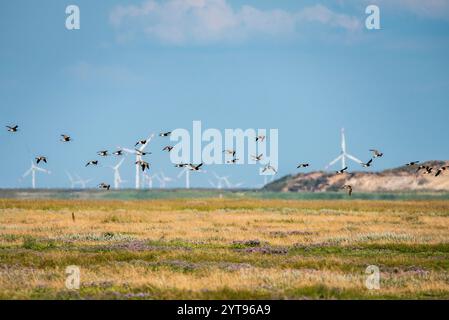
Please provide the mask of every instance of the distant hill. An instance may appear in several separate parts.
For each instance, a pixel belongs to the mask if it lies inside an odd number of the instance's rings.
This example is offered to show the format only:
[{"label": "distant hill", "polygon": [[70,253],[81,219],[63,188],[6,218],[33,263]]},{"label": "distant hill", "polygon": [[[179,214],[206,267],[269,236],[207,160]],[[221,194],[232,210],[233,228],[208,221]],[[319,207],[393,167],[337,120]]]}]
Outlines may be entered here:
[{"label": "distant hill", "polygon": [[[380,172],[352,172],[341,175],[337,175],[333,172],[318,172],[302,173],[292,176],[287,176],[273,182],[265,186],[264,190],[268,191],[287,192],[318,192],[335,191],[340,190],[344,184],[351,184],[356,192],[393,192],[426,191],[449,191],[449,171],[445,171],[439,176],[435,178],[435,173],[429,174],[417,173],[417,166],[410,167],[406,166],[394,168]],[[440,167],[448,165],[449,161],[428,161],[420,164],[433,167],[435,172]]]}]

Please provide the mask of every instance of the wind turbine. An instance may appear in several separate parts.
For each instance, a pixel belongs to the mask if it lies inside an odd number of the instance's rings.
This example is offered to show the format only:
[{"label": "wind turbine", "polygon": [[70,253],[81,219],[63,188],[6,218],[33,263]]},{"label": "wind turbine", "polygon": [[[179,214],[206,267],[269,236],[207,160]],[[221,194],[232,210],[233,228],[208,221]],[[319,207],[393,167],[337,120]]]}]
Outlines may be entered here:
[{"label": "wind turbine", "polygon": [[153,179],[158,177],[158,175],[157,174],[151,175],[153,176],[150,175],[146,172],[144,172],[143,175],[143,184],[148,186],[149,189],[153,189]]},{"label": "wind turbine", "polygon": [[24,173],[22,177],[24,178],[31,174],[32,180],[32,189],[35,189],[36,187],[36,171],[45,173],[50,174],[51,172],[47,170],[36,166],[32,160],[31,162],[31,166],[29,170]]},{"label": "wind turbine", "polygon": [[166,188],[166,184],[172,182],[173,180],[172,178],[165,176],[165,175],[162,171],[155,177],[158,179],[161,188]]},{"label": "wind turbine", "polygon": [[67,175],[70,181],[71,185],[71,189],[74,189],[77,182],[75,181],[70,173],[66,171],[66,175]]},{"label": "wind turbine", "polygon": [[214,177],[217,179],[217,183],[216,188],[218,189],[222,189],[223,187],[223,181],[227,188],[231,188],[231,183],[229,181],[229,177],[222,177],[218,175],[214,172],[213,173]]},{"label": "wind turbine", "polygon": [[79,186],[83,189],[85,189],[87,185],[90,181],[92,181],[91,179],[83,180],[79,175],[75,174],[77,180],[74,179],[72,175],[68,172],[66,170],[66,175],[67,175],[69,179],[71,184],[71,188],[74,189],[76,185],[81,185]]},{"label": "wind turbine", "polygon": [[92,179],[85,179],[87,180],[82,179],[79,175],[76,174],[77,179],[78,179],[77,183],[80,184],[82,189],[86,189],[88,183],[92,181]]},{"label": "wind turbine", "polygon": [[[141,185],[140,178],[141,178],[140,173],[140,167],[138,163],[138,162],[142,160],[142,155],[137,152],[135,150],[127,148],[122,148],[118,147],[127,153],[136,155],[136,168],[135,187],[136,189],[140,189]],[[149,138],[147,139],[145,144],[141,145],[137,150],[138,150],[142,153],[148,145],[150,143],[154,136],[154,134],[151,134]]]},{"label": "wind turbine", "polygon": [[346,149],[345,130],[343,127],[341,130],[341,152],[340,156],[339,156],[328,164],[325,168],[326,169],[327,169],[336,163],[341,160],[342,168],[343,170],[346,166],[346,158],[358,163],[358,164],[362,164],[363,162],[355,157],[347,153]]},{"label": "wind turbine", "polygon": [[125,159],[124,157],[116,166],[112,166],[110,167],[114,172],[114,188],[116,189],[120,189],[120,184],[124,182],[121,177],[120,174],[119,169],[123,163]]}]

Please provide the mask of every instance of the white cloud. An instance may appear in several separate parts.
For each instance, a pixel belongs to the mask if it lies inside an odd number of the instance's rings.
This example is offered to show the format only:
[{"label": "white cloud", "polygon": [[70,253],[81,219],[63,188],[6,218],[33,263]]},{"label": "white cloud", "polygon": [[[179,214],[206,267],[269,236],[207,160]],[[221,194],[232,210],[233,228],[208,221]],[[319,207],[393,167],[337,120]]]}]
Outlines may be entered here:
[{"label": "white cloud", "polygon": [[196,43],[205,43],[223,41],[242,41],[252,37],[277,36],[281,37],[290,36],[300,31],[301,26],[306,23],[317,23],[327,26],[352,31],[359,29],[361,25],[360,19],[343,14],[336,13],[324,6],[320,5],[305,8],[299,11],[293,12],[278,9],[272,10],[262,10],[246,5],[238,9],[232,8],[226,0],[168,0],[164,1],[148,0],[139,5],[117,6],[112,11],[110,15],[110,23],[121,32],[129,34],[131,29],[135,33],[142,32],[152,39],[157,39],[163,42],[173,44]]}]

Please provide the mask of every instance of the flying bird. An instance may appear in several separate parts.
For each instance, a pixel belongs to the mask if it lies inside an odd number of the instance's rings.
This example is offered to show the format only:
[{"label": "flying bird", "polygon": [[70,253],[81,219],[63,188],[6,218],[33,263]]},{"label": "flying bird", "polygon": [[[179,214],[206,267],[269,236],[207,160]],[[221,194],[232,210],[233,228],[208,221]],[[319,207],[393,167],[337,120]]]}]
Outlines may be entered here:
[{"label": "flying bird", "polygon": [[42,160],[42,162],[47,163],[47,158],[44,156],[40,156],[35,158],[37,164],[39,164]]},{"label": "flying bird", "polygon": [[162,151],[166,151],[170,152],[175,148],[172,146],[167,146],[163,148]]},{"label": "flying bird", "polygon": [[371,167],[373,160],[374,159],[370,159],[367,163],[362,163],[361,165],[366,168],[369,167]]},{"label": "flying bird", "polygon": [[276,175],[277,171],[275,167],[274,169],[273,165],[272,167],[271,164],[266,165],[263,169],[262,172],[263,173],[264,173],[270,170],[274,172]]},{"label": "flying bird", "polygon": [[108,151],[106,150],[102,151],[97,152],[98,155],[103,157],[107,157],[108,155]]},{"label": "flying bird", "polygon": [[261,154],[257,156],[252,156],[253,160],[257,162],[262,160],[263,156],[263,154]]},{"label": "flying bird", "polygon": [[153,153],[150,152],[145,152],[138,149],[135,149],[136,154],[140,156],[143,156],[148,155]]},{"label": "flying bird", "polygon": [[346,167],[340,170],[336,171],[336,174],[341,174],[346,173],[344,172],[348,170],[348,169],[347,165]]},{"label": "flying bird", "polygon": [[15,126],[6,126],[7,130],[8,131],[13,133],[17,132],[19,127],[18,125],[13,125]]},{"label": "flying bird", "polygon": [[369,152],[370,150],[373,154],[373,158],[383,157],[383,153],[375,149],[370,149]]},{"label": "flying bird", "polygon": [[421,161],[413,161],[408,163],[404,166],[414,166],[420,162]]},{"label": "flying bird", "polygon": [[256,142],[260,142],[258,141],[263,142],[265,140],[266,136],[262,135],[256,137]]},{"label": "flying bird", "polygon": [[147,140],[142,140],[138,141],[135,145],[136,148],[138,145],[145,145],[147,142]]},{"label": "flying bird", "polygon": [[162,137],[166,137],[170,136],[172,132],[163,132],[165,133],[160,133],[159,136]]},{"label": "flying bird", "polygon": [[188,166],[189,166],[189,164],[181,163],[180,164],[176,164],[175,167],[178,168],[184,168]]},{"label": "flying bird", "polygon": [[120,156],[121,156],[123,155],[123,151],[121,150],[119,150],[115,152],[114,151],[113,155]]},{"label": "flying bird", "polygon": [[442,174],[444,170],[445,171],[449,169],[449,166],[443,166],[445,167],[440,167],[442,168],[438,169],[435,175],[436,177]]},{"label": "flying bird", "polygon": [[150,168],[150,164],[148,162],[141,160],[138,161],[134,164],[138,164],[141,167],[143,172],[145,172],[146,168],[148,171]]},{"label": "flying bird", "polygon": [[353,189],[351,185],[344,185],[343,184],[342,189],[346,189],[348,191],[348,195],[351,196],[352,196]]},{"label": "flying bird", "polygon": [[93,161],[90,161],[84,166],[87,167],[91,165],[97,166],[98,164],[98,160],[91,160]]},{"label": "flying bird", "polygon": [[228,154],[233,156],[231,157],[235,157],[236,153],[236,151],[234,150],[228,149],[230,150],[224,150],[223,153],[227,153]]},{"label": "flying bird", "polygon": [[105,183],[101,183],[99,186],[100,189],[110,190],[110,185]]},{"label": "flying bird", "polygon": [[63,142],[68,142],[72,141],[72,138],[70,136],[63,134],[61,134],[62,139],[60,140]]},{"label": "flying bird", "polygon": [[231,160],[227,161],[227,163],[232,164],[230,163],[235,164],[238,163],[236,162],[240,160],[238,158],[234,158]]},{"label": "flying bird", "polygon": [[202,163],[198,165],[189,164],[189,168],[190,166],[189,170],[194,171],[200,171],[200,169],[204,164]]},{"label": "flying bird", "polygon": [[309,164],[307,163],[302,163],[298,165],[297,168],[297,169],[302,168],[310,167],[309,166]]}]

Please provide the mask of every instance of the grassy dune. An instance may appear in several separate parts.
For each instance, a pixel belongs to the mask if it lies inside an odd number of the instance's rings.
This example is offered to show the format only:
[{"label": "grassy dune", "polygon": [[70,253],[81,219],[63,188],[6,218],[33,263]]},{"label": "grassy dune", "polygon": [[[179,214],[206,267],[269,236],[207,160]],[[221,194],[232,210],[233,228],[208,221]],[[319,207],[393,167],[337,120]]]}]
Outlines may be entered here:
[{"label": "grassy dune", "polygon": [[[449,201],[315,201],[231,199],[125,201],[113,200],[9,200],[0,200],[0,299],[77,299],[84,298],[107,299],[239,299],[369,298],[449,298]],[[65,289],[65,267],[76,264],[81,270],[81,290]],[[370,265],[377,265],[381,272],[381,290],[367,290],[364,284],[366,278],[365,269]]]}]

